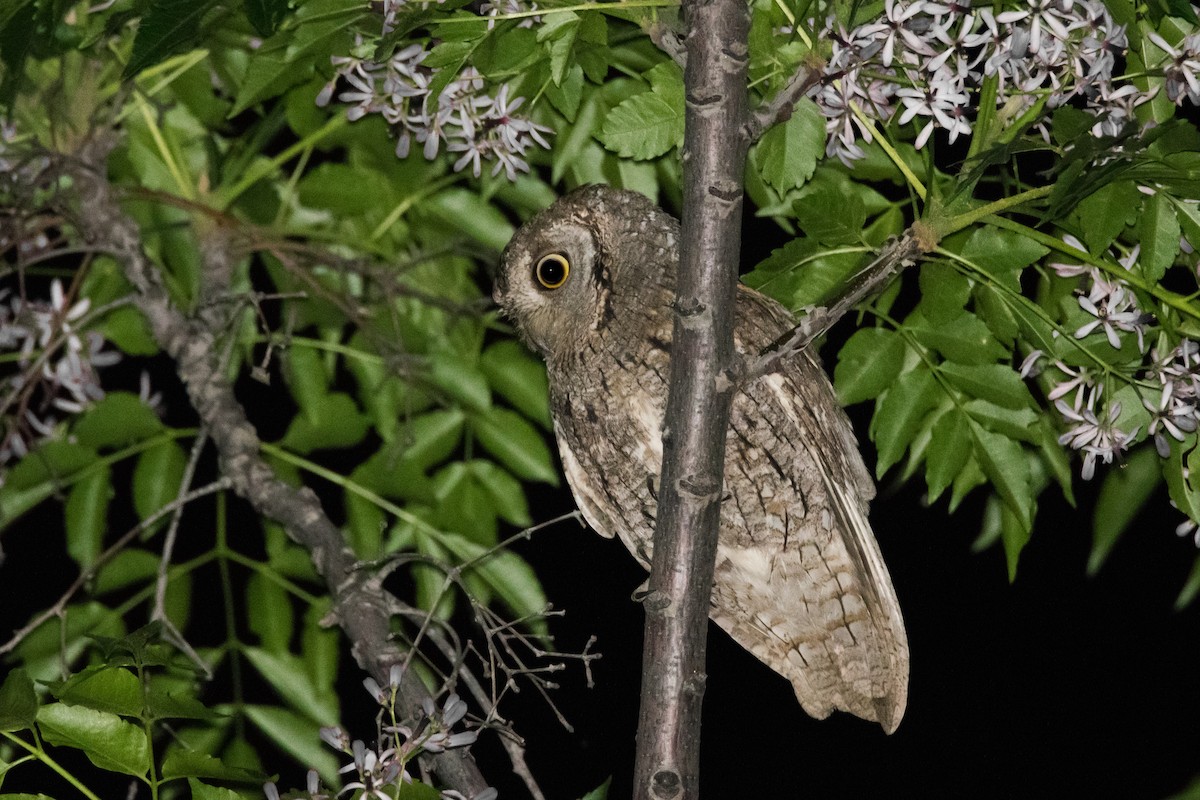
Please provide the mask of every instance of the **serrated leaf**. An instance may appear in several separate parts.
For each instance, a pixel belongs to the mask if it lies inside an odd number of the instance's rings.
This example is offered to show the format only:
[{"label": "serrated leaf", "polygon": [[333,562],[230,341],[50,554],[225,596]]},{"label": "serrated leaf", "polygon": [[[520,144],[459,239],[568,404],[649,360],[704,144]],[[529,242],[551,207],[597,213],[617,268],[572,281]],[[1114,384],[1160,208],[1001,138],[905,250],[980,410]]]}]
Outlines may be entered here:
[{"label": "serrated leaf", "polygon": [[200,23],[205,14],[215,5],[215,0],[151,0],[149,7],[139,23],[130,58],[122,74],[122,78],[129,78],[177,53],[185,50],[198,43],[202,32]]},{"label": "serrated leaf", "polygon": [[186,458],[181,448],[173,441],[165,441],[145,451],[138,457],[133,476],[133,502],[140,519],[144,520],[176,500],[180,491],[186,464]]},{"label": "serrated leaf", "polygon": [[1040,415],[1031,408],[1013,409],[999,406],[986,400],[976,398],[969,401],[963,407],[972,419],[987,429],[1012,439],[1036,443],[1041,440],[1041,433],[1036,427]]},{"label": "serrated leaf", "polygon": [[1021,409],[1028,408],[1034,404],[1033,398],[1018,372],[1004,364],[964,364],[953,362],[945,362],[938,367],[939,373],[956,387],[972,397],[984,399],[1008,409]]},{"label": "serrated leaf", "polygon": [[1162,477],[1160,460],[1154,448],[1144,447],[1135,450],[1126,458],[1120,469],[1111,470],[1105,475],[1093,512],[1093,542],[1088,561],[1088,573],[1094,575],[1101,567],[1117,541],[1144,506],[1159,485]]},{"label": "serrated leaf", "polygon": [[821,181],[808,185],[792,205],[794,215],[801,229],[810,237],[826,245],[854,244],[861,241],[867,214],[862,198],[857,193],[845,193],[832,183]]},{"label": "serrated leaf", "polygon": [[901,375],[879,401],[871,425],[871,437],[877,447],[876,477],[880,477],[894,464],[898,462],[924,422],[926,414],[938,404],[937,390],[933,376],[928,369],[920,366]]},{"label": "serrated leaf", "polygon": [[64,508],[65,514],[68,554],[83,570],[94,564],[103,547],[103,540],[107,530],[107,512],[112,495],[111,470],[106,466],[89,471],[72,486]]},{"label": "serrated leaf", "polygon": [[624,157],[639,160],[655,158],[664,154],[674,147],[682,144],[684,115],[682,105],[674,106],[660,94],[653,91],[647,91],[626,99],[610,111],[604,122],[598,137],[606,148]]},{"label": "serrated leaf", "polygon": [[903,340],[897,333],[885,328],[863,328],[851,336],[838,354],[838,362],[834,372],[834,381],[839,400],[845,406],[877,397],[894,382],[902,367],[905,349]]},{"label": "serrated leaf", "polygon": [[1006,436],[992,432],[972,420],[970,428],[975,443],[974,454],[984,472],[1008,507],[1013,511],[1017,520],[1025,531],[1031,530],[1033,501],[1030,485],[1029,464],[1021,445]]},{"label": "serrated leaf", "polygon": [[137,396],[127,392],[109,392],[103,399],[80,415],[73,429],[75,440],[79,443],[96,449],[120,447],[143,441],[163,431],[165,427],[153,410]]},{"label": "serrated leaf", "polygon": [[835,250],[831,252],[813,238],[805,237],[793,240],[781,248],[775,250],[750,273],[744,276],[745,283],[773,297],[794,311],[822,305],[842,293],[844,288],[860,270],[863,260],[861,253]]},{"label": "serrated leaf", "polygon": [[955,319],[935,325],[927,320],[919,320],[918,324],[910,324],[909,329],[921,343],[936,350],[947,359],[964,364],[988,364],[1006,356],[1007,352],[992,336],[986,325],[977,317],[969,313],[964,313]]},{"label": "serrated leaf", "polygon": [[794,105],[793,115],[785,122],[766,131],[757,145],[757,161],[762,179],[779,192],[784,193],[803,185],[812,177],[817,163],[824,156],[825,144],[824,119],[815,103],[807,98],[803,98]]},{"label": "serrated leaf", "polygon": [[1019,272],[1039,260],[1049,252],[1045,246],[1017,233],[985,225],[975,229],[967,239],[959,253],[963,258],[1009,288],[1019,290]]},{"label": "serrated leaf", "polygon": [[337,725],[339,717],[337,698],[327,691],[312,684],[301,661],[289,653],[271,653],[258,647],[245,647],[243,651],[247,659],[264,679],[291,707],[304,714],[316,725]]},{"label": "serrated leaf", "polygon": [[1101,255],[1121,233],[1131,219],[1137,206],[1140,195],[1133,181],[1118,181],[1102,187],[1081,201],[1074,214],[1079,220],[1083,241],[1092,255]]},{"label": "serrated leaf", "polygon": [[102,769],[143,778],[150,764],[150,748],[146,733],[140,726],[127,722],[114,714],[79,706],[68,706],[62,703],[53,703],[40,708],[37,717],[38,727],[44,739],[52,744],[80,749],[94,765]]},{"label": "serrated leaf", "polygon": [[921,265],[919,276],[919,285],[921,292],[921,301],[919,306],[922,316],[934,324],[951,321],[961,315],[966,307],[971,291],[971,285],[967,278],[948,264],[941,262],[932,262]]},{"label": "serrated leaf", "polygon": [[17,668],[10,671],[0,686],[0,731],[11,732],[32,728],[37,715],[38,703],[33,683],[24,668]]},{"label": "serrated leaf", "polygon": [[51,692],[57,699],[70,706],[80,706],[123,716],[143,717],[143,687],[138,678],[127,669],[118,667],[97,666],[88,668],[72,676],[63,682],[51,685]]},{"label": "serrated leaf", "polygon": [[541,434],[521,416],[507,409],[494,407],[487,412],[471,415],[471,428],[481,444],[512,472],[522,479],[558,485],[559,480],[548,448]]},{"label": "serrated leaf", "polygon": [[939,417],[932,428],[932,438],[925,454],[925,473],[930,503],[934,502],[953,482],[966,465],[973,448],[973,441],[970,434],[969,421],[965,414],[954,406]]},{"label": "serrated leaf", "polygon": [[1142,275],[1152,284],[1158,283],[1179,252],[1180,226],[1173,206],[1165,195],[1158,193],[1144,198],[1142,210],[1136,228],[1141,249],[1137,264]]},{"label": "serrated leaf", "polygon": [[577,64],[572,64],[567,66],[562,76],[557,83],[552,82],[545,87],[546,96],[554,107],[564,116],[569,123],[575,123],[583,96],[584,76],[582,68]]}]

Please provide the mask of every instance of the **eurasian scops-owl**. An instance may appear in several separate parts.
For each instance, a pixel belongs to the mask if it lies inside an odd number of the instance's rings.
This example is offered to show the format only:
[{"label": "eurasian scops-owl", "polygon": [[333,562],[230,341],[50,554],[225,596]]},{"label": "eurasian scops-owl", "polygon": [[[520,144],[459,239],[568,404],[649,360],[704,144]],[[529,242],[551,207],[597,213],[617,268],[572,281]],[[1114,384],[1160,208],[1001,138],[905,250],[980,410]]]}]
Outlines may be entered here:
[{"label": "eurasian scops-owl", "polygon": [[[895,592],[867,519],[867,503],[875,493],[851,429],[822,368],[808,352],[788,358],[780,369],[739,388],[732,403],[711,617],[749,651],[790,681],[804,710],[819,719],[840,708],[894,730],[906,707],[908,668],[907,640]],[[662,453],[661,434],[665,407],[680,229],[678,222],[639,194],[594,185],[573,192],[532,218],[506,247],[493,296],[527,343],[545,358],[550,381],[550,402],[562,463],[575,498],[589,526],[607,537],[617,535],[644,567],[649,567]],[[756,356],[794,325],[790,314],[776,302],[742,285],[737,294],[735,345],[740,354]]]}]

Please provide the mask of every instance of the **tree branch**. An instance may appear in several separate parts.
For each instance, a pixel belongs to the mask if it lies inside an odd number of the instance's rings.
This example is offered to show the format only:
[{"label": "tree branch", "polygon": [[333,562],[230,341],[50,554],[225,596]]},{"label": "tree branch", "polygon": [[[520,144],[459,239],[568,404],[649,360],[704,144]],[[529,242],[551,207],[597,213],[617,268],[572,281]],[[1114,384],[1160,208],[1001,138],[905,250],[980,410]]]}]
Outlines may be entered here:
[{"label": "tree branch", "polygon": [[646,613],[643,677],[633,795],[640,800],[690,800],[699,796],[700,715],[705,679],[705,646],[719,521],[725,445],[732,397],[733,329],[747,135],[747,80],[749,13],[743,0],[686,0],[684,7],[686,34],[684,177],[681,257],[675,306],[669,391],[663,434],[664,458]]},{"label": "tree branch", "polygon": [[[200,318],[188,318],[173,305],[157,268],[142,248],[138,225],[120,209],[114,190],[104,173],[107,156],[114,142],[112,137],[98,136],[83,146],[78,160],[62,159],[61,168],[73,181],[69,214],[85,240],[116,257],[137,293],[136,305],[145,317],[158,345],[175,360],[178,372],[193,405],[219,453],[222,473],[230,479],[233,489],[259,513],[282,524],[291,538],[308,551],[318,572],[326,581],[333,603],[332,614],[352,644],[351,651],[359,665],[381,683],[387,683],[390,666],[404,657],[391,640],[390,618],[381,579],[358,566],[354,556],[310,489],[293,487],[280,480],[259,453],[259,439],[220,368],[215,332]],[[429,764],[443,782],[470,798],[489,788],[471,757],[460,750],[452,750],[430,757]],[[399,692],[405,716],[419,708],[430,695],[415,672],[405,670]]]},{"label": "tree branch", "polygon": [[747,123],[747,136],[750,143],[756,143],[767,130],[777,124],[787,121],[792,116],[795,105],[811,88],[821,81],[822,75],[823,60],[816,64],[804,64],[799,67],[786,84],[775,96],[758,107],[752,112]]}]

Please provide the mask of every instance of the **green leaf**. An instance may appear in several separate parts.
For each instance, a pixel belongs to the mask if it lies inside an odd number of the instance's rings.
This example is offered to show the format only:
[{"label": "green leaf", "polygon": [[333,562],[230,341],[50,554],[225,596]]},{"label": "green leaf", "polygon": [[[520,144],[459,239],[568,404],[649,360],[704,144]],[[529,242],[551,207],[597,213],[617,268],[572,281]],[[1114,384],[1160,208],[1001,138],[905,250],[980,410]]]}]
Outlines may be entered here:
[{"label": "green leaf", "polygon": [[1133,218],[1140,196],[1134,181],[1118,181],[1102,187],[1081,201],[1073,215],[1078,217],[1083,241],[1092,255],[1102,255]]},{"label": "green leaf", "polygon": [[1159,458],[1154,448],[1144,447],[1133,451],[1119,469],[1109,471],[1104,478],[1093,513],[1093,542],[1088,561],[1088,573],[1093,576],[1101,567],[1119,538],[1142,509],[1162,480],[1162,471]]},{"label": "green leaf", "polygon": [[245,796],[229,788],[208,785],[194,778],[188,778],[188,785],[192,800],[245,800]]},{"label": "green leaf", "polygon": [[0,82],[0,110],[9,109],[25,77],[25,62],[35,40],[35,4],[30,0],[16,0],[0,11],[0,64],[4,66],[3,78]]},{"label": "green leaf", "polygon": [[522,344],[510,338],[487,346],[479,360],[479,365],[494,390],[517,410],[550,431],[552,424],[550,413],[550,382],[546,377],[546,367]]},{"label": "green leaf", "polygon": [[1024,530],[1028,532],[1032,527],[1033,497],[1030,488],[1030,473],[1028,460],[1021,445],[1006,436],[992,432],[972,420],[970,428],[975,442],[974,454],[984,472]]},{"label": "green leaf", "polygon": [[977,317],[969,313],[964,313],[954,320],[937,324],[921,319],[915,314],[909,316],[910,329],[919,342],[936,350],[946,358],[964,364],[988,364],[1006,356],[1007,352],[992,336],[986,325]]},{"label": "green leaf", "polygon": [[511,77],[530,67],[537,61],[541,50],[538,46],[536,33],[532,29],[516,27],[506,30],[498,25],[491,35],[486,36],[476,49],[473,59],[473,64],[486,78],[503,79]]},{"label": "green leaf", "polygon": [[1167,197],[1161,193],[1157,193],[1144,199],[1141,215],[1136,226],[1138,240],[1142,246],[1137,266],[1146,279],[1153,284],[1157,284],[1178,255],[1181,230],[1175,210]]},{"label": "green leaf", "polygon": [[162,432],[165,428],[154,411],[137,396],[127,392],[116,391],[109,393],[94,406],[86,410],[78,419],[73,428],[74,438],[78,443],[97,449],[122,447],[143,441]]},{"label": "green leaf", "polygon": [[121,307],[113,310],[106,315],[100,325],[99,331],[119,349],[128,355],[141,356],[154,356],[160,351],[145,318],[135,307]]},{"label": "green leaf", "polygon": [[889,329],[876,327],[860,329],[851,336],[839,353],[837,365],[834,372],[834,382],[841,404],[848,405],[877,397],[894,382],[902,367],[905,349],[902,337]]},{"label": "green leaf", "polygon": [[1196,521],[1200,520],[1200,492],[1194,482],[1193,476],[1198,474],[1190,463],[1192,454],[1196,453],[1196,439],[1190,436],[1187,441],[1180,443],[1170,438],[1171,455],[1162,462],[1163,475],[1167,483],[1170,499],[1181,512],[1191,520]]},{"label": "green leaf", "polygon": [[[326,785],[337,785],[339,764],[337,758],[319,738],[321,724],[287,709],[272,706],[246,705],[243,710],[247,718],[272,741],[284,751],[292,755],[300,763],[317,769]],[[337,720],[336,715],[332,721],[324,724],[333,725]]]},{"label": "green leaf", "polygon": [[275,33],[280,23],[288,12],[289,8],[289,0],[245,0],[244,8],[247,18],[260,36],[267,37]]},{"label": "green leaf", "polygon": [[812,237],[791,240],[783,247],[775,250],[750,273],[744,276],[745,283],[777,299],[786,306],[797,311],[812,306],[819,306],[839,295],[861,268],[864,256],[856,252],[830,252]]},{"label": "green leaf", "polygon": [[454,354],[445,353],[435,355],[429,359],[431,370],[428,379],[451,398],[458,401],[469,410],[478,411],[485,411],[491,406],[491,392],[486,377],[475,364]]},{"label": "green leaf", "polygon": [[320,449],[335,449],[355,446],[362,441],[370,427],[370,418],[363,414],[350,396],[342,392],[333,392],[323,396],[310,407],[308,413],[294,417],[281,443],[286,448],[304,454]]},{"label": "green leaf", "polygon": [[984,427],[1013,439],[1036,443],[1041,440],[1042,433],[1036,426],[1039,419],[1039,414],[1030,408],[1012,409],[997,405],[986,400],[976,398],[967,402],[964,407],[969,416]]},{"label": "green leaf", "polygon": [[51,684],[51,692],[57,699],[70,706],[80,706],[122,716],[143,717],[143,687],[137,676],[123,667],[93,666],[73,675],[65,681]]},{"label": "green leaf", "polygon": [[403,454],[404,459],[425,470],[442,461],[452,453],[461,441],[466,415],[459,409],[433,411],[412,417],[402,428],[402,441],[407,444]]},{"label": "green leaf", "polygon": [[817,163],[824,156],[825,144],[824,120],[815,103],[807,98],[802,98],[795,106],[792,116],[785,122],[768,129],[757,144],[757,161],[762,179],[779,192],[784,193],[803,185],[812,177]]},{"label": "green leaf", "polygon": [[600,131],[599,138],[606,148],[624,157],[641,160],[659,157],[682,142],[683,130],[683,110],[673,106],[660,95],[651,90],[633,96],[623,101],[610,111]]},{"label": "green leaf", "polygon": [[515,231],[514,227],[494,204],[488,202],[476,192],[460,189],[449,189],[437,193],[424,202],[422,209],[431,215],[443,226],[460,231],[496,253],[502,252]]},{"label": "green leaf", "polygon": [[124,721],[117,715],[80,706],[69,706],[62,703],[53,703],[40,708],[37,717],[38,727],[44,739],[51,744],[66,746],[82,750],[90,761],[101,769],[144,778],[150,762],[150,748],[146,733],[140,726]]},{"label": "green leaf", "polygon": [[945,362],[938,367],[938,372],[953,385],[972,397],[985,399],[1004,407],[1012,409],[1028,408],[1034,405],[1033,398],[1018,372],[1004,364],[962,364],[954,362]]},{"label": "green leaf", "polygon": [[178,498],[186,465],[186,458],[181,448],[173,441],[165,441],[145,451],[139,456],[133,477],[134,506],[143,521]]},{"label": "green leaf", "polygon": [[810,237],[826,245],[854,244],[861,241],[867,214],[862,198],[858,194],[842,192],[835,184],[824,181],[810,183],[793,204],[793,211],[800,228]]},{"label": "green leaf", "polygon": [[284,375],[289,389],[301,411],[312,423],[318,423],[321,418],[321,404],[329,391],[329,380],[328,371],[318,350],[312,347],[296,346],[287,350],[284,362]]},{"label": "green leaf", "polygon": [[613,779],[610,777],[599,786],[581,798],[581,800],[607,800],[609,788]]},{"label": "green leaf", "polygon": [[0,686],[0,731],[11,732],[32,728],[37,715],[38,703],[34,686],[25,669],[17,668],[10,671]]},{"label": "green leaf", "polygon": [[68,496],[65,508],[67,543],[67,552],[83,570],[94,564],[103,547],[103,540],[107,530],[107,512],[112,495],[111,470],[105,466],[90,471],[75,483]]},{"label": "green leaf", "polygon": [[495,507],[496,514],[509,523],[519,527],[528,527],[532,522],[524,492],[519,481],[508,472],[488,461],[475,459],[465,463],[475,479],[490,497]]},{"label": "green leaf", "polygon": [[552,425],[548,402],[548,381],[544,365],[516,340],[508,339],[491,344],[481,355],[480,366],[492,388],[516,409],[548,430]]},{"label": "green leaf", "polygon": [[339,718],[337,698],[323,688],[312,685],[302,661],[289,653],[271,653],[258,647],[247,647],[243,650],[248,660],[265,680],[291,707],[304,714],[316,725],[337,725]]},{"label": "green leaf", "polygon": [[950,322],[962,314],[970,297],[971,285],[967,278],[947,263],[939,262],[931,262],[922,265],[919,274],[919,285],[921,292],[920,312],[923,317],[935,325],[944,322]]},{"label": "green leaf", "polygon": [[199,42],[202,33],[201,20],[215,4],[215,0],[151,0],[147,11],[140,21],[134,40],[132,54],[122,74],[122,78],[129,78],[177,53],[187,50]]},{"label": "green leaf", "polygon": [[1048,248],[1018,233],[999,229],[989,225],[974,229],[961,249],[960,255],[971,264],[1008,287],[1019,290],[1019,272],[1039,260],[1049,252]]},{"label": "green leaf", "polygon": [[169,780],[179,778],[207,778],[249,784],[257,784],[262,782],[263,776],[256,772],[227,765],[220,759],[206,753],[177,749],[170,752],[164,760],[162,768],[162,780]]},{"label": "green leaf", "polygon": [[936,385],[932,373],[921,365],[900,375],[879,401],[871,425],[870,434],[877,447],[876,477],[881,477],[893,464],[897,463],[924,423],[927,413],[935,407],[938,401]]},{"label": "green leaf", "polygon": [[287,653],[294,629],[294,612],[287,592],[278,582],[269,579],[262,573],[255,572],[249,579],[246,588],[247,615],[250,629],[258,635],[265,649],[274,653]]},{"label": "green leaf", "polygon": [[60,439],[47,442],[27,456],[8,472],[4,485],[0,487],[0,529],[7,527],[32,508],[51,496],[63,486],[68,484],[74,476],[97,459],[95,451]]},{"label": "green leaf", "polygon": [[966,465],[971,455],[973,445],[967,416],[957,408],[951,407],[937,419],[932,429],[932,439],[925,456],[926,468],[925,473],[930,504],[936,500],[953,482]]},{"label": "green leaf", "polygon": [[1007,348],[1011,349],[1020,330],[1017,318],[1010,306],[1010,299],[1002,290],[990,284],[981,282],[974,287],[974,294],[977,313],[998,341]]},{"label": "green leaf", "polygon": [[488,411],[471,415],[471,428],[481,444],[512,472],[522,479],[558,485],[559,479],[548,448],[541,434],[521,416],[507,409],[494,407]]},{"label": "green leaf", "polygon": [[142,549],[129,547],[121,551],[99,568],[92,590],[97,596],[126,588],[134,584],[143,582],[155,575],[162,556]]},{"label": "green leaf", "polygon": [[152,682],[149,690],[145,696],[145,703],[150,716],[155,719],[181,719],[214,720],[219,719],[220,715],[209,709],[193,696],[189,695],[187,691],[195,691],[191,686],[181,689],[171,690],[170,683],[157,676]]},{"label": "green leaf", "polygon": [[1019,556],[1031,537],[1031,528],[1022,522],[1007,503],[1000,506],[1000,535],[1005,554],[1009,581],[1015,580],[1019,560]]},{"label": "green leaf", "polygon": [[1189,574],[1174,603],[1174,607],[1177,611],[1182,610],[1189,606],[1200,592],[1200,557],[1199,555],[1193,563],[1193,567]]}]

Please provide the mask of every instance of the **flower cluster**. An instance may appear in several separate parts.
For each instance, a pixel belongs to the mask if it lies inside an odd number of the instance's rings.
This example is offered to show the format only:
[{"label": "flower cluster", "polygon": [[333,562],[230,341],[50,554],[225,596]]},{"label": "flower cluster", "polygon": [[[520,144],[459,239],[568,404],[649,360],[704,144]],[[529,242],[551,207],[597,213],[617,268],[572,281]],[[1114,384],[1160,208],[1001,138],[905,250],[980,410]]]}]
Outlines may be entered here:
[{"label": "flower cluster", "polygon": [[0,291],[0,351],[14,354],[17,370],[0,381],[0,414],[3,420],[3,439],[0,443],[0,467],[23,456],[38,442],[55,436],[60,416],[77,414],[104,396],[97,374],[98,369],[117,363],[121,359],[118,352],[103,349],[105,341],[100,332],[80,330],[79,326],[89,311],[91,301],[84,299],[70,304],[60,280],[51,282],[49,301],[28,299]]},{"label": "flower cluster", "polygon": [[[289,797],[307,800],[325,800],[359,790],[363,799],[391,800],[399,786],[412,783],[413,779],[406,766],[420,753],[437,753],[474,744],[478,730],[450,732],[466,715],[467,705],[456,693],[449,694],[440,710],[431,698],[425,698],[420,716],[413,728],[397,722],[396,700],[403,667],[397,663],[390,669],[388,686],[382,687],[372,678],[364,679],[364,686],[383,711],[382,719],[386,717],[391,722],[379,728],[376,747],[372,749],[361,740],[354,740],[340,727],[321,728],[320,737],[330,746],[351,757],[351,762],[341,769],[340,773],[353,775],[353,779],[338,792],[324,791],[315,770],[309,771],[305,793],[290,793]],[[263,787],[268,800],[280,800],[278,789],[272,782]],[[474,796],[473,800],[495,800],[498,794],[494,787]],[[457,791],[442,792],[442,800],[464,800]]]},{"label": "flower cluster", "polygon": [[[545,135],[551,130],[515,113],[524,103],[524,97],[511,98],[509,84],[501,84],[494,96],[486,93],[483,79],[473,67],[466,67],[434,97],[432,90],[437,71],[422,65],[429,53],[424,44],[412,44],[397,51],[384,64],[352,55],[332,58],[338,72],[316,97],[318,106],[326,106],[337,92],[338,101],[351,105],[346,114],[352,122],[374,112],[383,116],[397,137],[396,156],[406,158],[414,141],[420,145],[425,159],[436,158],[444,142],[446,151],[457,154],[453,170],[460,171],[469,166],[476,177],[481,176],[483,161],[493,162],[492,175],[503,170],[509,180],[516,180],[518,173],[530,171],[525,155],[534,144],[549,149]],[[392,2],[385,9],[385,30],[389,25],[400,3]],[[362,51],[361,39],[354,51]]]},{"label": "flower cluster", "polygon": [[[914,122],[920,126],[914,145],[921,149],[937,127],[948,132],[950,143],[973,129],[968,113],[970,95],[978,94],[986,78],[994,79],[996,108],[1008,119],[1017,119],[1040,103],[1051,109],[1074,100],[1094,116],[1093,135],[1118,135],[1133,121],[1134,108],[1152,98],[1132,84],[1114,79],[1116,60],[1129,45],[1124,27],[1115,23],[1101,0],[1028,0],[1025,8],[998,12],[989,7],[973,10],[969,0],[885,0],[885,17],[847,31],[830,17],[818,35],[833,42],[823,81],[814,89],[814,99],[827,119],[827,153],[849,164],[864,155],[859,140],[871,142],[874,122],[895,119],[902,125]],[[1167,54],[1163,65],[1168,96],[1175,102],[1200,101],[1200,34],[1192,34],[1174,48],[1155,33],[1149,38]],[[1044,119],[1037,126],[1048,137]]]}]

